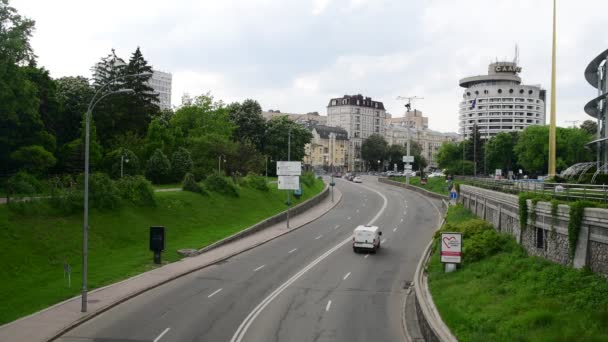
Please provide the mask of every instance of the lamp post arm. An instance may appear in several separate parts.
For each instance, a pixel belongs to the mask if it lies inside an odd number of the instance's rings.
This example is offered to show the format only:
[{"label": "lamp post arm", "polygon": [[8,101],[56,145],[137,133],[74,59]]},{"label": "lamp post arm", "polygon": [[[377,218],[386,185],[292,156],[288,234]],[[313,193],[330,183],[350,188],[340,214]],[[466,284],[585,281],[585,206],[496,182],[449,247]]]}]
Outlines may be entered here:
[{"label": "lamp post arm", "polygon": [[[106,88],[111,84],[114,84],[114,82],[120,80],[131,77],[136,77],[152,75],[152,73],[140,73],[138,74],[132,74],[120,76],[113,79],[106,83],[97,90],[90,102],[88,108],[88,110],[90,110],[96,105],[98,101],[95,101],[96,97]],[[104,97],[103,95],[102,98]]]}]

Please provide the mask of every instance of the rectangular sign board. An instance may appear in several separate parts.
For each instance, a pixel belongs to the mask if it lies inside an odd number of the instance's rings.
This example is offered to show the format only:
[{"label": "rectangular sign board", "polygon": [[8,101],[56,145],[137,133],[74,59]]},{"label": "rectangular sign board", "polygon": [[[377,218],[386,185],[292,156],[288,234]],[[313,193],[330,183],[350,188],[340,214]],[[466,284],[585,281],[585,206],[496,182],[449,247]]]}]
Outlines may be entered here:
[{"label": "rectangular sign board", "polygon": [[441,263],[461,263],[462,255],[462,233],[453,233],[450,232],[446,233],[441,233]]},{"label": "rectangular sign board", "polygon": [[302,171],[301,161],[277,161],[277,175],[280,176],[300,176]]},{"label": "rectangular sign board", "polygon": [[404,169],[407,170],[412,170],[412,165],[404,165]]},{"label": "rectangular sign board", "polygon": [[406,163],[410,163],[414,162],[414,156],[403,156],[403,162]]},{"label": "rectangular sign board", "polygon": [[278,178],[278,189],[281,190],[298,190],[300,187],[299,180],[299,176],[283,176],[279,175]]}]

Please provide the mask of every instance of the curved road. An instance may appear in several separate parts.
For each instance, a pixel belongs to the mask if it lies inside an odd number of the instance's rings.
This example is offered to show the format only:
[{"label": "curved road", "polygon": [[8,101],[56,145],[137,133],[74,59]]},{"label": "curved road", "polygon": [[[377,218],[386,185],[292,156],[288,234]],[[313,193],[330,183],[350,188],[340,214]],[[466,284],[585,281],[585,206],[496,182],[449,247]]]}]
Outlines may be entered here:
[{"label": "curved road", "polygon": [[[363,185],[337,179],[336,183],[343,195],[342,201],[332,210],[312,223],[223,262],[190,274],[132,299],[102,314],[67,333],[57,340],[62,342],[95,341],[99,342],[130,341],[166,342],[171,341],[367,341],[404,341],[401,315],[404,283],[412,280],[418,259],[439,223],[441,202],[426,198],[416,193],[377,182],[376,177],[364,177]],[[371,223],[379,226],[383,232],[382,248],[375,254],[354,254],[351,245],[352,230],[358,225]]]}]

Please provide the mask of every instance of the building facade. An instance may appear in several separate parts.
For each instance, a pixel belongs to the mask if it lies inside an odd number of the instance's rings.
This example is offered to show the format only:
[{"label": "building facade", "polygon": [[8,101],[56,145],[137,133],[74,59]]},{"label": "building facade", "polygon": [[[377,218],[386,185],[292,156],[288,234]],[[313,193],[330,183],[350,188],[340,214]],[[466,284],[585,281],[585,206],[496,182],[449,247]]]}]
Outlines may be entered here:
[{"label": "building facade", "polygon": [[153,70],[152,77],[148,81],[148,86],[152,87],[155,92],[159,94],[159,102],[158,104],[161,110],[164,109],[172,109],[171,102],[172,77],[171,73],[164,72],[156,70]]},{"label": "building facade", "polygon": [[400,126],[412,127],[418,129],[428,129],[428,118],[424,116],[421,111],[417,110],[407,111],[404,117],[398,117],[390,119],[390,123],[395,125]]},{"label": "building facade", "polygon": [[343,128],[337,127],[331,127],[323,125],[309,126],[313,137],[310,143],[305,145],[305,149],[304,166],[315,169],[323,169],[327,171],[344,171],[347,165],[348,139],[348,133]]},{"label": "building facade", "polygon": [[608,104],[606,99],[608,96],[608,50],[606,50],[591,60],[584,73],[585,77],[588,83],[593,87],[597,89],[596,97],[587,103],[584,108],[585,112],[592,117],[597,120],[597,131],[596,140],[589,144],[596,144],[596,176],[599,172],[608,173],[608,147],[607,143],[608,139],[608,117],[607,113],[608,109]]},{"label": "building facade", "polygon": [[520,131],[531,125],[545,125],[545,103],[546,91],[538,85],[524,85],[518,74],[522,71],[516,62],[497,62],[489,65],[488,75],[484,75],[469,77],[460,80],[459,85],[464,88],[463,98],[459,106],[459,132],[465,139],[470,137],[476,125],[478,128],[482,139],[488,139],[501,132]]},{"label": "building facade", "polygon": [[311,127],[315,125],[327,125],[327,116],[322,116],[317,112],[310,112],[305,114],[289,113],[283,113],[278,110],[271,110],[265,111],[262,112],[262,115],[267,121],[275,117],[286,116],[292,121],[307,127]]},{"label": "building facade", "polygon": [[352,171],[361,171],[367,169],[361,155],[361,148],[363,141],[373,134],[379,134],[384,136],[386,132],[386,112],[383,103],[378,101],[374,101],[369,97],[365,97],[360,94],[356,95],[345,95],[340,98],[335,98],[331,99],[327,107],[327,122],[328,126],[340,127],[347,131],[349,141],[347,155],[347,170]]}]

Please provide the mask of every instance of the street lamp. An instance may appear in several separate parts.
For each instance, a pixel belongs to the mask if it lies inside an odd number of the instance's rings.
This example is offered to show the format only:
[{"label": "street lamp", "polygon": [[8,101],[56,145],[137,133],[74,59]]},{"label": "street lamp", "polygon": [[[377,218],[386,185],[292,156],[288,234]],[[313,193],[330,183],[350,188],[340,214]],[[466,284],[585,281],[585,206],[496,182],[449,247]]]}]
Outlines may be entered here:
[{"label": "street lamp", "polygon": [[123,178],[123,162],[129,163],[129,159],[127,155],[125,153],[123,148],[123,150],[121,156],[121,176],[119,177]]},{"label": "street lamp", "polygon": [[377,168],[378,172],[380,172],[380,165],[381,161],[379,160],[376,162],[378,163],[378,167]]},{"label": "street lamp", "polygon": [[224,154],[220,154],[218,157],[218,175],[221,176],[221,161],[223,160],[224,163],[226,163],[226,158]]},{"label": "street lamp", "polygon": [[101,92],[116,81],[130,77],[143,77],[151,75],[153,74],[148,72],[146,73],[132,74],[118,77],[111,80],[99,88],[94,95],[89,104],[85,117],[85,143],[84,196],[83,245],[83,262],[82,285],[81,308],[82,313],[87,311],[87,290],[88,244],[88,216],[89,174],[90,124],[90,119],[92,115],[92,111],[97,104],[103,99],[111,95],[119,94],[134,93],[134,89],[122,89],[108,92],[97,98],[101,93]]}]

